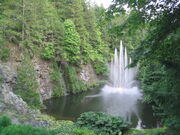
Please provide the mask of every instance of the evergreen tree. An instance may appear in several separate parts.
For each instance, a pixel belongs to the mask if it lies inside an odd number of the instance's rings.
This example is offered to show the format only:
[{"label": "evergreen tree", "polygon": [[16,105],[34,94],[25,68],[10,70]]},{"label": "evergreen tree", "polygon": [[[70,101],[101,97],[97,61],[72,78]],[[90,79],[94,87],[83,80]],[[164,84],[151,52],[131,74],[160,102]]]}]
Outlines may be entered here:
[{"label": "evergreen tree", "polygon": [[14,43],[19,45],[23,48],[27,48],[31,53],[40,48],[37,47],[57,46],[63,43],[61,43],[63,36],[63,28],[62,23],[58,20],[58,16],[55,9],[53,7],[49,2],[48,0],[38,0],[40,1],[32,0],[20,0],[16,1],[10,0],[6,2],[5,2],[4,6],[6,7],[4,13],[6,17],[4,20],[3,31],[5,34],[7,40]]},{"label": "evergreen tree", "polygon": [[76,63],[77,64],[80,59],[80,37],[77,31],[76,30],[74,23],[70,20],[66,20],[64,23],[65,30],[64,41],[64,53],[63,53],[66,60],[72,63]]},{"label": "evergreen tree", "polygon": [[22,10],[21,12],[22,8],[21,9],[22,5],[22,4],[20,0],[16,1],[10,0],[6,1],[5,1],[3,5],[4,9],[4,14],[5,18],[3,20],[1,28],[3,32],[3,33],[8,41],[19,44],[19,40],[20,42],[22,38],[21,39],[22,27]]}]

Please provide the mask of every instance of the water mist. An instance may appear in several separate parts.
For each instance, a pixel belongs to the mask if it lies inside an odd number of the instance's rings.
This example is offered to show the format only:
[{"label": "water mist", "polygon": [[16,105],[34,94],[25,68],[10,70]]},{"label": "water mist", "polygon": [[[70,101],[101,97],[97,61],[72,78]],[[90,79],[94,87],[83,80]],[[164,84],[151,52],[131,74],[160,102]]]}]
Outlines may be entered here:
[{"label": "water mist", "polygon": [[[142,94],[140,92],[137,86],[136,85],[135,80],[137,69],[136,67],[132,68],[128,68],[128,65],[131,64],[131,58],[128,57],[127,50],[123,45],[121,40],[119,50],[119,53],[117,47],[115,50],[114,55],[114,59],[113,57],[109,66],[109,78],[110,80],[108,84],[103,87],[102,92],[104,104],[104,108],[107,113],[117,116],[121,116],[125,118],[127,121],[131,121],[131,117],[132,115],[136,115],[139,120],[140,121],[141,121],[138,115],[138,110],[136,105],[139,99],[141,99]],[[137,127],[141,127],[138,124]]]}]

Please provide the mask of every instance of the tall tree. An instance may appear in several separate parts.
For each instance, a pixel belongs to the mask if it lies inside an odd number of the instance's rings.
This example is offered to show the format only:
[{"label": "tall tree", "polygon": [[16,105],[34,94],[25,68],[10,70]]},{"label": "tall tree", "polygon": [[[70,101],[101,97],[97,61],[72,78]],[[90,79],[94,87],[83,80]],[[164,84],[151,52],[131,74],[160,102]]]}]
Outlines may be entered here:
[{"label": "tall tree", "polygon": [[66,20],[64,23],[65,29],[64,44],[64,48],[63,46],[64,51],[63,52],[65,53],[63,53],[66,60],[72,63],[74,63],[78,64],[80,62],[78,62],[80,59],[80,37],[77,31],[76,30],[74,23],[70,20]]}]

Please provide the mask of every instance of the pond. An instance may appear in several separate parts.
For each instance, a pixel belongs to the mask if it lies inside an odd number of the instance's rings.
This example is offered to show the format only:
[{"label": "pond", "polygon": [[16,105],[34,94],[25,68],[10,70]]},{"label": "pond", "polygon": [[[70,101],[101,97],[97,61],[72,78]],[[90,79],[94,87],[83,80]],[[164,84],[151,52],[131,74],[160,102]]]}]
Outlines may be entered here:
[{"label": "pond", "polygon": [[[136,94],[141,92],[137,92],[137,89],[120,90],[115,89],[114,92],[111,87],[107,86],[106,86],[102,88],[97,88],[93,90],[74,95],[70,95],[63,97],[57,98],[53,98],[46,101],[45,102],[46,107],[47,107],[43,112],[54,117],[59,120],[67,120],[76,121],[80,114],[86,112],[90,111],[101,112],[105,112],[112,115],[116,116],[120,116],[132,123],[132,127],[139,128],[153,128],[157,127],[157,123],[156,119],[153,115],[153,113],[151,105],[146,104],[142,103],[142,99],[137,96],[142,96]],[[110,90],[111,88],[111,92],[107,92],[107,90]]]}]

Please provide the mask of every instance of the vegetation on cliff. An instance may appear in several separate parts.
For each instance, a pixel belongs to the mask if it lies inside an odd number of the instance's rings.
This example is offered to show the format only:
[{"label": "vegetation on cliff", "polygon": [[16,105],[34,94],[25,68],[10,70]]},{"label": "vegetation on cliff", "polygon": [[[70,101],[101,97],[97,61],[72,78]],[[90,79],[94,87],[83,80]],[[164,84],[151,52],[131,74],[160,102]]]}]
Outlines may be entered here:
[{"label": "vegetation on cliff", "polygon": [[21,96],[22,98],[30,107],[35,108],[39,108],[41,105],[39,92],[38,91],[39,85],[37,81],[36,76],[33,65],[32,64],[28,57],[25,57],[22,62],[22,63],[19,68],[17,74],[17,78],[16,83],[14,87],[14,91],[16,94]]},{"label": "vegetation on cliff", "polygon": [[[53,96],[63,96],[66,92],[75,93],[83,91],[88,88],[86,83],[77,76],[81,69],[81,65],[92,64],[97,74],[102,75],[106,69],[106,65],[105,64],[109,55],[108,52],[109,49],[107,44],[102,39],[101,26],[97,22],[95,7],[92,7],[89,3],[84,0],[73,0],[69,1],[57,0],[41,0],[37,2],[36,0],[16,0],[18,1],[10,0],[6,1],[2,0],[0,4],[0,59],[4,61],[8,61],[13,47],[18,48],[20,55],[20,61],[23,61],[24,57],[30,57],[27,63],[21,62],[18,69],[18,83],[16,87],[18,94],[22,96],[26,102],[28,97],[22,95],[25,93],[24,86],[25,85],[23,79],[20,74],[20,72],[24,72],[22,68],[26,70],[24,66],[30,64],[32,59],[36,57],[40,58],[45,61],[49,62],[49,65],[55,65],[49,73],[53,84]],[[31,74],[26,76],[32,75],[32,81],[32,86],[28,85],[26,86],[27,92],[35,86],[33,82],[37,81],[35,76]],[[36,86],[33,91],[39,90]],[[63,68],[67,66],[67,69]]]}]

